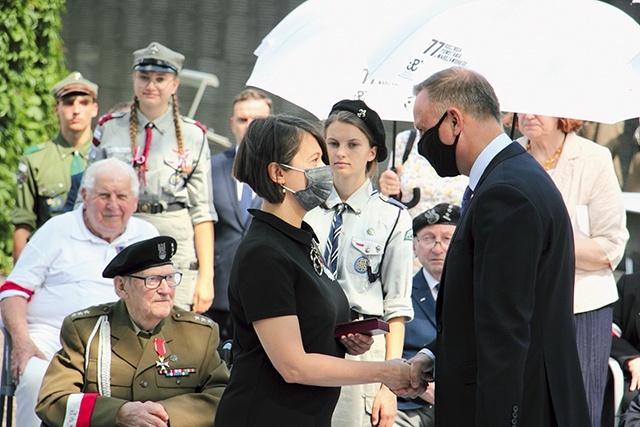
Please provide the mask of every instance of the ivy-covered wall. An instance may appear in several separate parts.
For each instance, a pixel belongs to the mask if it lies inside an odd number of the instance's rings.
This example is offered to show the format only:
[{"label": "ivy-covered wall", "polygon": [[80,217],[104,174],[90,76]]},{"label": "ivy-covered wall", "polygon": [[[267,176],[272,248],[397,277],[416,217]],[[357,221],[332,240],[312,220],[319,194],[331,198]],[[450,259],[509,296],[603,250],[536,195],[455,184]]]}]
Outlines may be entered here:
[{"label": "ivy-covered wall", "polygon": [[54,100],[50,92],[51,87],[66,74],[61,36],[61,14],[64,10],[65,0],[0,0],[0,9],[2,16],[0,20],[0,235],[0,274],[6,274],[12,267],[11,257],[13,228],[9,222],[9,217],[14,205],[15,183],[14,178],[18,161],[25,148],[48,139],[55,135],[57,128],[57,121],[54,111]]}]

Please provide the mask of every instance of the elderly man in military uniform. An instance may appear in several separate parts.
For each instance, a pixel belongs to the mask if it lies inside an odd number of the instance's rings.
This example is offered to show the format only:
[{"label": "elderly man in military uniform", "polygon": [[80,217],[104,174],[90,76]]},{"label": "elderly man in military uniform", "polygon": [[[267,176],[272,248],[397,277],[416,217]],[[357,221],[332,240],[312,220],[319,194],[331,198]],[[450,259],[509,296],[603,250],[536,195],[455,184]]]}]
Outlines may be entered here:
[{"label": "elderly man in military uniform", "polygon": [[52,140],[32,146],[26,149],[19,163],[16,178],[17,183],[16,204],[11,216],[11,222],[15,228],[13,236],[13,257],[16,262],[31,233],[52,217],[62,212],[71,183],[71,176],[84,170],[92,136],[91,122],[98,112],[98,105],[95,101],[98,94],[98,86],[83,77],[77,70],[53,86],[52,93],[56,100],[55,112],[59,120],[60,130],[57,136]]},{"label": "elderly man in military uniform", "polygon": [[100,273],[111,259],[127,245],[159,235],[157,230],[145,221],[131,217],[138,200],[138,178],[132,167],[116,159],[107,159],[92,165],[87,169],[81,194],[83,201],[81,207],[71,212],[54,217],[34,233],[5,283],[0,288],[0,306],[3,322],[12,339],[11,372],[17,384],[16,395],[17,409],[16,423],[21,427],[40,426],[40,421],[34,411],[39,388],[50,359],[60,348],[59,334],[63,320],[67,315],[87,306],[118,300],[111,281],[102,277]]},{"label": "elderly man in military uniform", "polygon": [[168,236],[160,236],[128,246],[114,258],[103,271],[103,277],[112,278],[115,290],[120,298],[118,302],[95,306],[73,313],[64,320],[61,333],[62,348],[52,359],[43,382],[36,412],[47,426],[186,426],[191,427],[212,426],[219,400],[228,382],[229,372],[216,351],[219,341],[217,324],[206,317],[174,307],[175,287],[181,284],[182,274],[174,268],[171,259],[177,248],[176,240]]}]

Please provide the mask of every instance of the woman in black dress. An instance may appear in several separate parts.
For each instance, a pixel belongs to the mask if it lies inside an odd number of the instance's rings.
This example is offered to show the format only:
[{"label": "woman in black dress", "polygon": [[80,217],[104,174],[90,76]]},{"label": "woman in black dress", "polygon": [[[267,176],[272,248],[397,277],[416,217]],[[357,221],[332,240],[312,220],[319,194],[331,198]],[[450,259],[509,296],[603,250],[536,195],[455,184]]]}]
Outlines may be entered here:
[{"label": "woman in black dress", "polygon": [[344,353],[361,354],[373,343],[370,337],[358,334],[334,339],[335,324],[349,320],[349,307],[343,291],[326,268],[317,247],[317,240],[311,227],[302,221],[306,212],[323,203],[331,192],[332,178],[323,137],[312,125],[298,118],[281,115],[257,119],[252,122],[239,148],[233,172],[237,179],[248,184],[263,200],[262,210],[250,211],[254,218],[246,236],[238,249],[231,272],[229,295],[231,315],[234,321],[235,335],[233,345],[234,363],[229,384],[221,400],[215,422],[217,427],[280,426],[330,426],[332,413],[340,392],[339,386],[381,381],[394,390],[408,385],[409,365],[397,359],[381,362],[363,362],[344,360]]}]

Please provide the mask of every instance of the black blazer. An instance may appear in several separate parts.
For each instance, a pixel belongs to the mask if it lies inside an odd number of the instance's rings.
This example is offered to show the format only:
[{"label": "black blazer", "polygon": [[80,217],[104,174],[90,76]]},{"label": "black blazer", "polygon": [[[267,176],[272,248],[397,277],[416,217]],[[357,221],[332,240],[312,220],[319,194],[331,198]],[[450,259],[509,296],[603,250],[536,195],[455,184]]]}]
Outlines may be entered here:
[{"label": "black blazer", "polygon": [[[243,222],[238,199],[236,182],[232,176],[232,171],[236,150],[232,149],[211,157],[212,186],[214,205],[219,219],[214,225],[215,244],[214,249],[214,299],[211,309],[225,312],[229,312],[228,289],[230,272],[234,257],[240,242],[248,230],[251,221],[250,216]],[[256,196],[251,208],[260,208],[262,199]]]},{"label": "black blazer", "polygon": [[640,273],[621,276],[617,283],[618,288],[619,298],[614,305],[613,314],[613,321],[621,330],[621,337],[614,336],[612,342],[611,356],[613,357],[623,366],[628,359],[633,358],[640,357]]},{"label": "black blazer", "polygon": [[590,424],[577,351],[572,308],[575,266],[571,225],[562,197],[548,175],[519,144],[513,143],[501,151],[486,168],[458,225],[447,253],[436,309],[438,324],[436,374],[436,424],[443,427],[500,426],[568,426],[583,427]]}]

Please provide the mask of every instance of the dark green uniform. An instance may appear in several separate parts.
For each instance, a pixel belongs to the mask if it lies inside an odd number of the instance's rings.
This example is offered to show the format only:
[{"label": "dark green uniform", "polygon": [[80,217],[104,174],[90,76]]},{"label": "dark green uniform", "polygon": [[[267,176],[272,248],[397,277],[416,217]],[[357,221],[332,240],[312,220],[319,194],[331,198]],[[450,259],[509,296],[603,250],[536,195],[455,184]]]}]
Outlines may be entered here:
[{"label": "dark green uniform", "polygon": [[[90,307],[65,318],[61,332],[62,349],[52,359],[43,382],[36,411],[45,424],[52,426],[73,425],[84,416],[90,416],[90,426],[114,426],[116,415],[122,405],[129,401],[156,401],[169,413],[171,427],[184,427],[212,426],[219,400],[228,382],[229,372],[216,351],[219,342],[217,325],[209,318],[175,308],[156,328],[145,346],[136,334],[123,301]],[[111,350],[107,362],[99,357],[102,330],[96,327],[102,315],[109,322]],[[159,365],[160,357],[156,349],[156,338],[165,342],[164,367]],[[85,370],[85,353],[89,346],[88,363]],[[104,372],[100,375],[100,362]]]},{"label": "dark green uniform", "polygon": [[18,171],[16,177],[17,185],[16,204],[11,216],[11,223],[15,225],[26,225],[32,230],[37,229],[50,218],[61,213],[71,184],[71,173],[74,156],[83,171],[86,166],[86,160],[91,143],[87,141],[78,148],[71,147],[60,132],[55,139],[29,147],[25,152],[18,166]]}]

